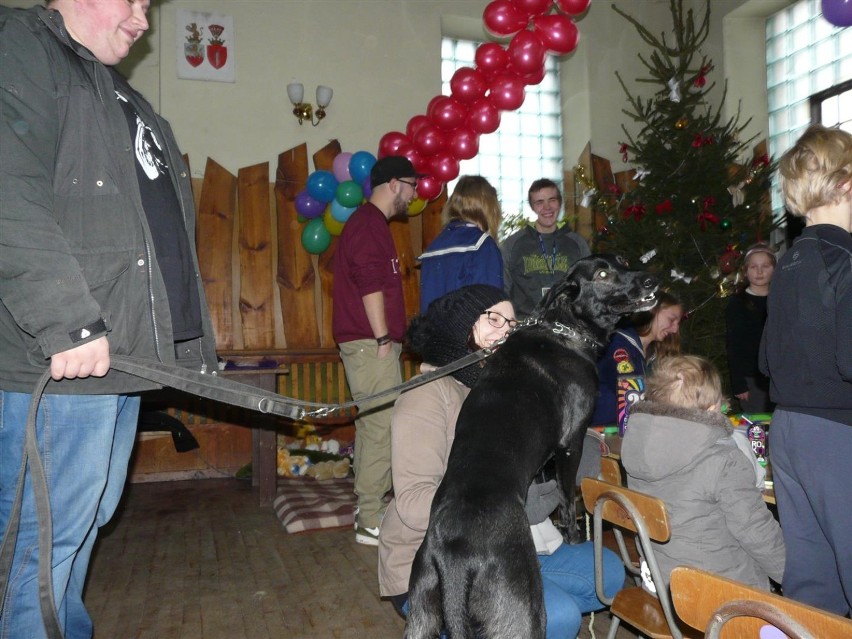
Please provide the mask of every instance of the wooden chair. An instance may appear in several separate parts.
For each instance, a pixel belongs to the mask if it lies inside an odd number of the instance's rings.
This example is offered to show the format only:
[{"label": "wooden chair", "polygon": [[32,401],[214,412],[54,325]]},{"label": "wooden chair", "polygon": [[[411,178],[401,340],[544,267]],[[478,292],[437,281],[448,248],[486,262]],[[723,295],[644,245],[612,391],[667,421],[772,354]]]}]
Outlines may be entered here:
[{"label": "wooden chair", "polygon": [[[683,639],[685,630],[678,625],[669,596],[667,587],[659,568],[651,541],[664,542],[670,538],[669,521],[664,502],[651,496],[603,481],[587,478],[582,481],[582,492],[586,509],[594,514],[594,534],[595,581],[597,597],[608,606],[613,617],[607,639],[614,639],[621,621],[633,626],[644,636],[656,639]],[[636,533],[640,551],[648,566],[658,596],[654,597],[638,584],[621,590],[612,598],[607,598],[603,590],[602,557],[603,520],[621,529]],[[633,565],[622,544],[619,545],[625,568],[632,572]]]},{"label": "wooden chair", "polygon": [[620,486],[623,485],[621,470],[619,461],[613,458],[605,456],[601,456],[601,479],[606,482]]},{"label": "wooden chair", "polygon": [[762,627],[773,625],[792,639],[843,639],[852,637],[852,621],[831,613],[695,568],[681,566],[674,569],[671,576],[672,599],[678,616],[689,625],[705,632],[705,638],[759,637]]}]

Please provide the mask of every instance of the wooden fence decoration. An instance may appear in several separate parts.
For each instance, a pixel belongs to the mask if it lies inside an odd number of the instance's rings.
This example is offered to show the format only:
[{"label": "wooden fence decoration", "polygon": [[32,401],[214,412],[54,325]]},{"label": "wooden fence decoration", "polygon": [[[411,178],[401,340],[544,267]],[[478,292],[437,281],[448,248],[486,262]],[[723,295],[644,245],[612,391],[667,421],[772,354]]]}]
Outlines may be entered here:
[{"label": "wooden fence decoration", "polygon": [[[279,154],[274,181],[270,183],[268,162],[244,168],[235,176],[213,160],[208,160],[203,179],[193,179],[199,205],[197,241],[201,273],[213,319],[218,348],[223,351],[273,352],[335,347],[331,333],[332,287],[337,237],[321,255],[310,255],[301,244],[302,228],[295,206],[296,194],[305,186],[309,174],[306,145],[302,144]],[[419,280],[416,268],[416,258],[441,229],[441,210],[446,199],[445,195],[429,204],[420,215],[391,220],[390,226],[400,259],[407,316],[412,317],[419,311]],[[334,139],[312,156],[315,170],[331,170],[334,158],[342,151],[339,142]]]}]

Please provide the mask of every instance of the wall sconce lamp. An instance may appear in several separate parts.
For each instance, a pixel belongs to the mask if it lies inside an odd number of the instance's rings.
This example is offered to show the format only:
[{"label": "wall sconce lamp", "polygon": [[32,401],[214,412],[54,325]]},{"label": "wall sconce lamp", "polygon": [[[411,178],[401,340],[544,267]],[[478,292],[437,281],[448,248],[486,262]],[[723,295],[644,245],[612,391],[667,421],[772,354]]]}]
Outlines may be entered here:
[{"label": "wall sconce lamp", "polygon": [[330,104],[333,94],[332,88],[320,85],[316,89],[316,99],[317,107],[315,111],[310,103],[303,102],[304,94],[304,87],[302,83],[291,83],[287,85],[287,93],[290,100],[294,106],[292,113],[299,121],[300,126],[306,120],[310,122],[313,126],[317,126],[326,114],[325,109]]}]

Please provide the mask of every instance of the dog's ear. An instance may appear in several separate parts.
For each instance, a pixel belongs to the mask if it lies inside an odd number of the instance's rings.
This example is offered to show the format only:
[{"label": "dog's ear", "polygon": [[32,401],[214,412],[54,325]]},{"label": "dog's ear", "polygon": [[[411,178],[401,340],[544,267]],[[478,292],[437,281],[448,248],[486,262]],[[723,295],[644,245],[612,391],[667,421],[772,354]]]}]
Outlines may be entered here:
[{"label": "dog's ear", "polygon": [[580,293],[580,285],[570,274],[554,286],[550,288],[539,304],[540,309],[545,310],[553,306],[561,296],[568,301],[572,301],[576,299]]}]

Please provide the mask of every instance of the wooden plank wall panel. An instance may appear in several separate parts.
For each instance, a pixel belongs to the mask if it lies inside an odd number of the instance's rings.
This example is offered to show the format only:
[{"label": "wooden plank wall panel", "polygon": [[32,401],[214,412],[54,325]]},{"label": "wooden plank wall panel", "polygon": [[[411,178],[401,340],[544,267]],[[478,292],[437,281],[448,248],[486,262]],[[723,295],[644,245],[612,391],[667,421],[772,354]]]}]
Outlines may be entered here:
[{"label": "wooden plank wall panel", "polygon": [[278,224],[278,259],[276,279],[278,286],[286,344],[287,348],[302,349],[320,346],[319,328],[316,316],[317,295],[315,290],[316,278],[313,261],[300,242],[303,225],[299,222],[295,204],[295,196],[305,185],[308,177],[307,152],[306,143],[279,154],[276,173],[275,190],[276,212]]},{"label": "wooden plank wall panel", "polygon": [[236,211],[237,178],[212,159],[208,159],[200,199],[196,237],[200,269],[216,338],[217,349],[230,349],[235,347],[232,298],[232,266],[231,253],[234,236],[234,223]]},{"label": "wooden plank wall panel", "polygon": [[408,227],[410,218],[406,217],[391,220],[389,225],[399,258],[399,265],[405,304],[406,318],[409,320],[419,313],[419,279],[418,274],[415,270],[415,256],[413,252],[411,241],[411,233]]},{"label": "wooden plank wall panel", "polygon": [[[315,261],[316,267],[319,273],[321,294],[316,315],[320,332],[320,346],[325,347],[333,347],[335,344],[332,333],[332,287],[334,268],[334,255],[338,239],[332,236],[332,241],[328,249],[318,256]],[[315,170],[323,170],[332,171],[334,158],[342,152],[338,140],[332,140],[313,155]]]},{"label": "wooden plank wall panel", "polygon": [[239,206],[239,248],[240,282],[239,304],[244,348],[254,350],[275,348],[272,254],[272,230],[270,214],[269,181],[269,163],[262,163],[254,166],[240,169],[238,173]]}]

